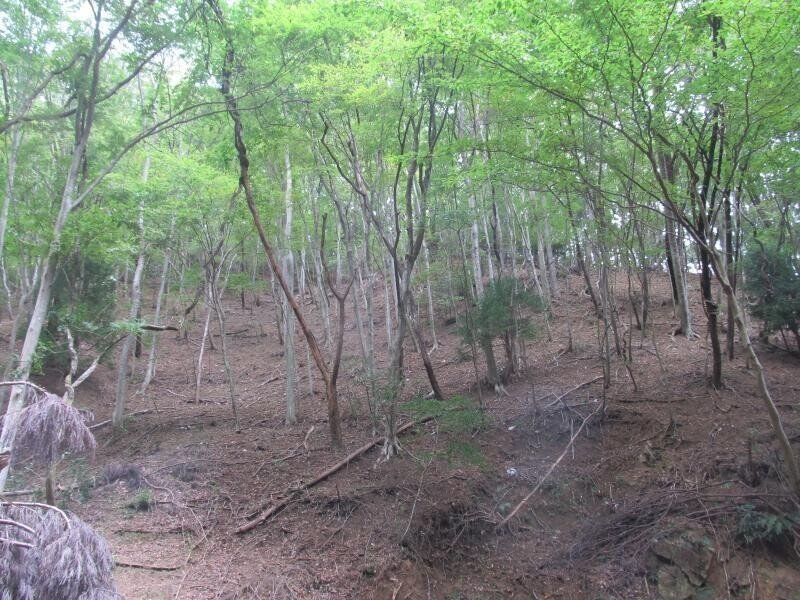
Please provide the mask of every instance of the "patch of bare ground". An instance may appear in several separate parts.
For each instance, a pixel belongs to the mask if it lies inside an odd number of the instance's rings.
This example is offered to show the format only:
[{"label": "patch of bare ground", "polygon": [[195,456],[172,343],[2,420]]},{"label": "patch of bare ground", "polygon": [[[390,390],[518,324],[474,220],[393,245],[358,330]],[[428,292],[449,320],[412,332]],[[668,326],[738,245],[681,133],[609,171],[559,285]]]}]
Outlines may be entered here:
[{"label": "patch of bare ground", "polygon": [[[227,306],[231,351],[240,405],[241,432],[234,433],[220,351],[208,351],[199,403],[194,403],[195,365],[203,318],[194,323],[186,341],[163,333],[156,379],[145,394],[134,394],[127,410],[146,411],[129,419],[122,434],[100,427],[95,461],[63,466],[60,479],[63,501],[108,538],[117,561],[115,581],[127,598],[413,599],[418,598],[791,598],[800,577],[797,558],[797,506],[785,494],[768,421],[742,354],[725,364],[725,388],[716,392],[705,384],[710,370],[706,340],[672,336],[677,324],[669,302],[669,282],[655,277],[650,329],[631,331],[627,300],[619,294],[619,317],[632,350],[632,378],[621,362],[613,363],[611,387],[603,389],[597,347],[598,323],[577,279],[568,279],[547,323],[539,316],[540,336],[528,344],[528,368],[507,387],[508,396],[482,391],[483,426],[457,432],[435,419],[408,430],[400,439],[405,452],[389,462],[380,462],[375,448],[311,488],[304,485],[381,432],[367,412],[355,324],[348,318],[340,399],[344,414],[344,450],[334,453],[329,442],[320,381],[308,382],[304,347],[298,348],[301,422],[289,427],[283,421],[284,368],[271,299],[244,309],[232,298]],[[478,398],[472,361],[463,359],[455,326],[437,322],[438,348],[432,356],[446,394]],[[768,350],[763,353],[769,381],[796,449],[800,437],[798,361],[784,353]],[[77,403],[94,411],[99,422],[111,416],[115,371],[106,366],[81,388]],[[405,398],[428,393],[422,364],[409,346]],[[234,531],[261,511],[289,499],[270,519],[242,535]],[[573,444],[568,443],[584,417],[605,405],[605,416],[592,419]],[[505,528],[495,528],[537,484],[539,488]],[[376,332],[383,331],[381,295],[375,297]],[[449,452],[454,442],[467,443],[478,453]],[[386,359],[386,341],[378,336],[379,368]],[[696,329],[705,331],[700,304],[694,307]],[[563,459],[544,482],[543,476],[563,453]],[[17,484],[35,482],[35,474],[22,475]],[[138,381],[143,364],[138,364],[132,380]]]}]

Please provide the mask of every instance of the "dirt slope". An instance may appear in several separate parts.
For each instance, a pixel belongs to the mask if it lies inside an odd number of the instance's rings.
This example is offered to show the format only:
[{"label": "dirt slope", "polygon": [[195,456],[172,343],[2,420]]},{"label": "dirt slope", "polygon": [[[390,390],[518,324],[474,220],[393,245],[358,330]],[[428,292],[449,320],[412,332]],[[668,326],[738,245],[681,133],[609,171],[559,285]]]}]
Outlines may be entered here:
[{"label": "dirt slope", "polygon": [[[613,365],[613,385],[604,391],[599,380],[557,400],[565,392],[602,374],[597,349],[598,326],[578,280],[568,281],[547,325],[540,319],[540,336],[528,344],[528,369],[500,396],[483,390],[484,422],[480,429],[463,431],[445,419],[431,421],[402,437],[403,455],[389,462],[379,462],[376,449],[304,494],[268,522],[241,536],[232,531],[261,506],[313,477],[376,434],[364,402],[364,388],[358,377],[359,346],[354,324],[347,329],[341,390],[346,450],[331,451],[319,381],[310,396],[304,345],[299,345],[301,423],[291,427],[283,424],[283,365],[271,301],[244,309],[232,298],[228,305],[231,349],[241,407],[242,432],[234,433],[220,351],[207,352],[200,404],[193,403],[195,363],[204,314],[199,316],[186,341],[163,335],[157,377],[147,392],[130,400],[129,411],[153,410],[130,419],[124,434],[115,437],[107,427],[97,430],[99,448],[95,460],[65,466],[61,479],[63,501],[107,537],[118,561],[115,580],[126,598],[388,598],[775,598],[790,597],[800,577],[791,544],[792,523],[779,518],[785,508],[768,422],[742,358],[725,364],[725,390],[709,390],[706,340],[670,336],[676,325],[669,303],[668,280],[655,281],[651,332],[632,331],[634,384],[622,363]],[[477,398],[472,361],[463,359],[454,326],[436,323],[441,346],[432,354],[446,392]],[[795,444],[800,437],[798,360],[778,352],[764,353],[770,382]],[[606,399],[606,419],[594,421],[510,526],[497,533],[494,526],[539,480],[563,450],[582,419]],[[105,367],[81,389],[77,403],[92,409],[100,421],[109,417],[113,400],[113,368]],[[409,346],[406,398],[427,393],[422,364]],[[123,479],[103,486],[103,474],[132,475],[143,474],[140,489]],[[743,535],[764,533],[772,524],[779,534],[747,546]],[[377,295],[376,332],[383,332],[381,296]],[[696,330],[704,331],[701,306],[694,306]],[[384,362],[386,342],[379,336],[375,343]],[[620,295],[620,321],[630,322]],[[17,478],[18,485],[36,479],[30,472]],[[132,380],[140,381],[140,363]]]}]

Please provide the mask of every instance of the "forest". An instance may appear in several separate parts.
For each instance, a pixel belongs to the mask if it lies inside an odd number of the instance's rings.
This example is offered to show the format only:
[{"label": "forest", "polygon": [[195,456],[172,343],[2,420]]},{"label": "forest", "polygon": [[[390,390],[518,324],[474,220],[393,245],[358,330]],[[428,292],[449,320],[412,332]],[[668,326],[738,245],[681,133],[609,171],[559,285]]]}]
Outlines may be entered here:
[{"label": "forest", "polygon": [[0,281],[0,600],[217,599],[784,599],[798,598],[800,577],[800,3],[780,0],[0,0]]}]

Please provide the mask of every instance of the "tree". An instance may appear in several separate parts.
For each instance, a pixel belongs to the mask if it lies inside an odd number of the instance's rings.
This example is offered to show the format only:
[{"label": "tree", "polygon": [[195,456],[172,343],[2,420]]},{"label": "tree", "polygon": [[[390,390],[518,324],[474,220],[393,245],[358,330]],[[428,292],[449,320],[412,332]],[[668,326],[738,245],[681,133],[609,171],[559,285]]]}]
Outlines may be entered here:
[{"label": "tree", "polygon": [[[759,2],[744,7],[724,0],[689,5],[671,4],[632,5],[610,0],[576,13],[563,5],[518,4],[502,15],[485,5],[475,9],[481,20],[489,19],[489,32],[508,27],[507,19],[532,18],[530,27],[515,30],[500,47],[489,35],[475,51],[479,58],[576,111],[618,141],[623,149],[641,154],[649,169],[631,173],[628,161],[606,160],[609,167],[661,205],[663,213],[674,220],[694,241],[700,258],[702,294],[708,320],[713,362],[711,385],[717,387],[722,384],[721,351],[717,326],[718,307],[712,293],[711,276],[715,275],[731,309],[742,342],[753,365],[766,410],[779,441],[792,486],[800,492],[800,470],[768,388],[764,372],[749,336],[744,314],[729,273],[725,250],[718,249],[721,221],[727,202],[747,173],[752,157],[775,140],[791,135],[792,121],[785,119],[797,90],[790,40],[797,34],[799,9],[793,5]],[[662,160],[665,153],[681,162],[683,181],[674,184]],[[453,42],[460,48],[466,43],[461,38]],[[469,40],[475,41],[476,32],[471,28]]]},{"label": "tree", "polygon": [[[191,16],[188,5],[180,5],[177,10],[165,11],[160,3],[153,1],[141,5],[135,1],[123,7],[101,1],[93,4],[91,22],[75,22],[75,59],[59,74],[70,77],[58,91],[62,93],[67,105],[56,117],[70,120],[73,128],[73,135],[60,188],[60,204],[51,226],[49,244],[42,260],[38,291],[16,370],[16,378],[24,380],[28,378],[41,333],[48,311],[60,256],[62,236],[70,216],[79,209],[126,154],[142,140],[160,130],[191,117],[192,108],[185,107],[141,132],[114,146],[109,156],[95,161],[95,150],[91,143],[96,122],[109,102],[119,96],[136,76],[173,42],[175,33]],[[0,452],[12,446],[23,401],[23,388],[14,387],[11,394],[0,440]],[[0,491],[4,488],[7,472],[5,467],[0,473]],[[45,77],[43,90],[55,79],[55,72]],[[28,108],[13,118],[18,122],[23,119]],[[127,63],[115,56],[125,51]],[[124,63],[128,69],[121,73],[116,67]]]}]

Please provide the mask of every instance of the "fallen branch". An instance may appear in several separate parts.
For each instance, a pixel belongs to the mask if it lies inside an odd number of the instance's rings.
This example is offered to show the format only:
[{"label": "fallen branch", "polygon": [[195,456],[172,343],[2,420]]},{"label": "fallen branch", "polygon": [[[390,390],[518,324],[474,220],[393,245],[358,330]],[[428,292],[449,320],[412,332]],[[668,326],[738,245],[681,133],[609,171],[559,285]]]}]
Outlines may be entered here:
[{"label": "fallen branch", "polygon": [[[507,516],[498,523],[496,530],[502,529],[523,507],[540,488],[567,454],[581,432],[590,419],[600,411],[600,406],[597,409],[584,418],[579,428],[574,432],[565,448],[561,454],[549,468],[545,474],[536,485],[516,506]],[[595,381],[603,378],[599,376]]]},{"label": "fallen branch", "polygon": [[544,407],[546,409],[550,408],[554,406],[560,402],[567,396],[576,391],[584,387],[592,384],[603,379],[602,375],[594,378],[588,381],[581,383],[565,392]]},{"label": "fallen branch", "polygon": [[150,331],[158,331],[156,332],[165,331],[179,331],[178,327],[166,325],[161,325],[143,324],[139,327],[143,330]]},{"label": "fallen branch", "polygon": [[27,489],[29,490],[6,491],[0,492],[0,500],[7,497],[13,497],[22,496],[33,495],[41,491],[40,489]]},{"label": "fallen branch", "polygon": [[[299,493],[314,487],[351,463],[374,447],[381,444],[384,440],[382,436],[376,438],[352,452],[339,462],[332,466],[310,481],[298,487],[288,490],[284,496],[271,506],[264,506],[248,516],[249,520],[234,531],[239,534],[248,532],[266,521],[296,499]],[[425,417],[408,423],[397,429],[397,436],[414,427],[425,423],[433,419],[433,415]]]},{"label": "fallen branch", "polygon": [[[123,420],[134,416],[151,413],[154,409],[143,409],[145,410],[136,411],[124,416]],[[112,419],[109,419],[90,426],[89,429],[91,430],[95,430],[108,425],[112,423]]]},{"label": "fallen branch", "polygon": [[115,566],[150,570],[157,571],[173,571],[181,569],[184,565],[178,565],[174,566],[168,565],[149,565],[129,562],[125,561],[115,560],[114,562]]}]

